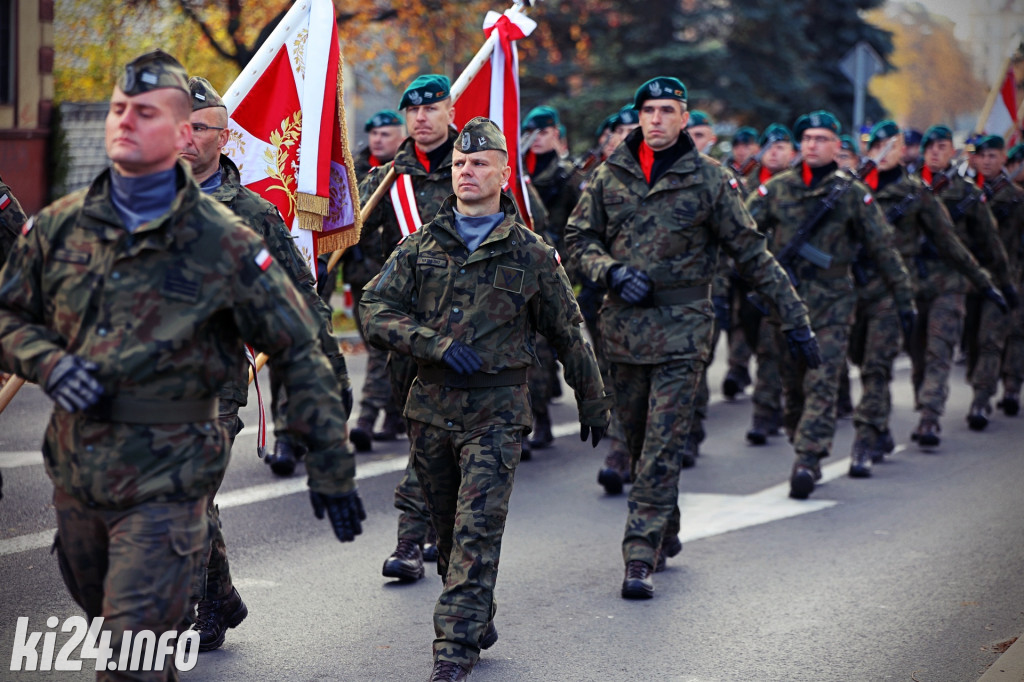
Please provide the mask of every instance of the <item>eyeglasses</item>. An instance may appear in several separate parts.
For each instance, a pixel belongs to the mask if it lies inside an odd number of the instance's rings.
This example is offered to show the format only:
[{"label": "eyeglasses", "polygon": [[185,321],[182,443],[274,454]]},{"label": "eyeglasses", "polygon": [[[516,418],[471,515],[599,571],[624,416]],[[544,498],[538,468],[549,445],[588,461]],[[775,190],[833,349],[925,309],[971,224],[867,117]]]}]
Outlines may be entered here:
[{"label": "eyeglasses", "polygon": [[214,130],[219,131],[227,129],[223,127],[208,126],[204,124],[195,123],[192,124],[192,128],[195,133],[201,133],[205,132],[209,130]]},{"label": "eyeglasses", "polygon": [[836,140],[835,136],[813,135],[803,135],[801,139],[804,144],[810,143],[821,144],[825,144]]}]

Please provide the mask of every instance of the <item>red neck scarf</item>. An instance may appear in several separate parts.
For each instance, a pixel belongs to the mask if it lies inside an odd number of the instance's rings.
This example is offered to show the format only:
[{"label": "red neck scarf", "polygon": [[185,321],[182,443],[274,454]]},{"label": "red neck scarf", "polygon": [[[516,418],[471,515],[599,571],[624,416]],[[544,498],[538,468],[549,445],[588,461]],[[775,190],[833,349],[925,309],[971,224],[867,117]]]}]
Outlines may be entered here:
[{"label": "red neck scarf", "polygon": [[648,183],[650,183],[651,174],[654,161],[654,152],[645,141],[641,141],[638,151],[639,161],[641,168]]},{"label": "red neck scarf", "polygon": [[533,175],[535,170],[536,164],[536,155],[531,151],[527,151],[524,160],[526,165],[526,169],[529,175]]},{"label": "red neck scarf", "polygon": [[982,176],[979,172],[976,177],[976,181],[977,185],[979,188],[983,188],[986,182],[986,180],[983,175]]},{"label": "red neck scarf", "polygon": [[879,181],[879,172],[877,167],[873,167],[867,176],[864,181],[872,190],[877,190]]},{"label": "red neck scarf", "polygon": [[772,171],[766,167],[762,166],[759,173],[759,184],[763,184],[775,174]]},{"label": "red neck scarf", "polygon": [[369,156],[369,163],[370,167],[377,167],[381,165],[380,160],[371,153]]},{"label": "red neck scarf", "polygon": [[801,165],[802,165],[802,178],[805,186],[810,187],[813,179],[813,175],[812,170],[804,161]]},{"label": "red neck scarf", "polygon": [[414,145],[416,155],[418,160],[425,170],[429,173],[431,169],[431,166],[429,158],[426,152],[423,152],[419,147]]},{"label": "red neck scarf", "polygon": [[930,168],[926,165],[924,165],[921,170],[921,174],[922,178],[927,185],[931,187],[933,179],[933,174]]}]

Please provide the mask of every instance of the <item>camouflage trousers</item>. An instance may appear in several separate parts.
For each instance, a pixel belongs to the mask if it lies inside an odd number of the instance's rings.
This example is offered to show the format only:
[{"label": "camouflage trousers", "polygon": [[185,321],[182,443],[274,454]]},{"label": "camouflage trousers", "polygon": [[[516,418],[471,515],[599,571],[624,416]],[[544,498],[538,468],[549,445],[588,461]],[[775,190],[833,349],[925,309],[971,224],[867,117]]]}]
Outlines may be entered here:
[{"label": "camouflage trousers", "polygon": [[[424,494],[411,455],[402,477],[395,490],[394,505],[400,512],[398,524],[398,539],[411,539],[421,544],[425,541],[430,524],[430,519]],[[401,396],[398,407],[403,410],[406,398],[417,373],[417,365],[410,356],[388,352],[387,366],[391,381],[392,395]]]},{"label": "camouflage trousers", "polygon": [[[618,471],[624,479],[630,476],[630,460],[625,441],[625,435],[616,410],[611,410],[608,429],[602,442],[608,441],[609,450],[604,462],[604,466]],[[605,386],[612,386],[612,367],[605,354],[595,311],[593,316],[584,317],[601,372],[603,381]]]},{"label": "camouflage trousers", "polygon": [[633,484],[629,493],[627,519],[622,548],[624,561],[640,560],[654,567],[663,537],[679,533],[678,485],[686,437],[690,431],[697,391],[706,365],[700,360],[674,360],[656,365],[634,365],[614,363],[612,369],[616,409],[624,431],[633,473]]},{"label": "camouflage trousers", "polygon": [[858,436],[866,437],[874,434],[864,430],[870,426],[880,434],[888,430],[891,410],[891,384],[893,363],[900,350],[901,338],[901,328],[894,300],[889,294],[879,298],[866,300],[858,299],[849,347],[851,361],[860,367],[862,394],[853,415]]},{"label": "camouflage trousers", "polygon": [[989,406],[998,389],[1004,351],[1013,316],[1004,313],[992,302],[979,295],[970,294],[969,298],[978,310],[978,324],[973,326],[966,340],[969,361],[967,377],[973,389],[972,406]]},{"label": "camouflage trousers", "polygon": [[[699,381],[693,404],[693,414],[690,421],[690,428],[697,431],[702,430],[702,424],[707,418],[710,399],[710,390],[706,372],[702,372]],[[710,351],[708,362],[708,366],[714,361],[715,353],[721,333],[719,324],[716,319],[712,325],[712,332],[710,342]]]},{"label": "camouflage trousers", "polygon": [[830,455],[835,429],[837,396],[840,372],[844,372],[850,328],[845,324],[834,324],[814,329],[822,359],[821,363],[817,369],[809,369],[804,362],[795,360],[788,353],[788,345],[780,327],[772,325],[777,344],[787,356],[780,359],[779,365],[783,388],[784,402],[783,424],[792,441],[798,462],[815,465],[819,459]]},{"label": "camouflage trousers", "polygon": [[[360,410],[359,419],[366,419],[374,423],[381,410],[400,413],[402,406],[396,404],[392,395],[391,383],[388,378],[387,360],[388,352],[372,346],[366,343],[361,325],[357,324],[358,330],[367,354],[366,374],[360,396]],[[362,296],[362,288],[353,287],[353,310],[357,310]]]},{"label": "camouflage trousers", "polygon": [[1004,391],[1009,394],[1019,394],[1024,383],[1024,305],[1011,312],[1007,338],[1002,367],[1002,377],[1004,385]]},{"label": "camouflage trousers", "polygon": [[409,430],[412,456],[434,526],[438,532],[438,572],[443,578],[442,592],[435,607],[433,620],[436,638],[433,644],[434,660],[449,660],[471,669],[479,658],[479,643],[496,611],[494,593],[502,540],[516,468],[520,460],[525,426],[490,425],[468,431],[450,431],[410,419]]},{"label": "camouflage trousers", "polygon": [[965,298],[963,293],[943,293],[935,296],[917,298],[918,321],[911,347],[911,357],[913,365],[913,384],[915,388],[916,408],[925,417],[936,419],[943,414],[949,393],[949,379],[956,347],[960,340],[965,312]]},{"label": "camouflage trousers", "polygon": [[533,414],[544,415],[548,414],[548,407],[551,402],[560,392],[556,353],[547,340],[538,335],[536,342],[537,361],[528,370],[528,386]]},{"label": "camouflage trousers", "polygon": [[[152,630],[158,638],[163,632],[182,631],[190,604],[191,587],[199,564],[204,560],[208,534],[207,499],[168,503],[146,503],[122,510],[107,510],[91,508],[59,489],[55,489],[53,499],[57,520],[57,534],[54,544],[62,576],[71,596],[85,611],[88,619],[104,616],[104,629],[111,632],[110,647],[118,652],[126,631]],[[163,670],[135,672],[97,671],[97,680],[111,681],[134,680],[147,681],[178,680],[172,658],[167,658]]]}]

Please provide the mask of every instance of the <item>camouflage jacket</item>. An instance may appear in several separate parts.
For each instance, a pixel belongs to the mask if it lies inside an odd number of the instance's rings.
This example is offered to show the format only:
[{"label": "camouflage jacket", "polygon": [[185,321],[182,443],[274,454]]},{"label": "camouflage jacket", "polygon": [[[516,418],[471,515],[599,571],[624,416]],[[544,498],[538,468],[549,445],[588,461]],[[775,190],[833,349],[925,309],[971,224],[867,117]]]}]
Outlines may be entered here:
[{"label": "camouflage jacket", "polygon": [[[8,266],[0,274],[0,366],[44,386],[58,360],[70,353],[98,364],[95,375],[108,395],[122,401],[145,400],[169,401],[213,399],[223,384],[235,377],[243,340],[267,352],[288,378],[290,426],[308,443],[307,468],[312,489],[330,494],[354,490],[354,460],[347,446],[338,385],[313,333],[314,319],[282,268],[267,255],[264,242],[237,217],[200,191],[185,163],[178,162],[178,193],[169,212],[128,234],[110,199],[110,169],[85,188],[44,209],[19,237]],[[53,484],[87,504],[105,508],[124,508],[148,501],[191,500],[212,494],[222,479],[228,459],[228,435],[217,420],[159,425],[103,421],[55,407],[45,435],[42,455]]]},{"label": "camouflage jacket", "polygon": [[[810,309],[814,328],[852,323],[856,294],[850,268],[861,249],[876,263],[879,272],[892,292],[899,310],[912,309],[914,294],[907,271],[893,245],[893,231],[865,184],[855,181],[818,225],[807,244],[831,256],[833,266],[825,272],[799,255],[789,264],[797,279],[799,293]],[[776,174],[747,198],[747,206],[762,232],[768,234],[772,253],[778,253],[791,240],[807,216],[817,208],[845,171],[833,170],[813,188],[807,186],[802,177],[802,165]]]},{"label": "camouflage jacket", "polygon": [[15,243],[27,218],[18,201],[9,187],[0,178],[0,268],[2,268]]},{"label": "camouflage jacket", "polygon": [[[315,329],[323,351],[328,358],[342,387],[350,387],[345,361],[333,332],[331,310],[316,292],[314,280],[305,260],[295,245],[294,240],[275,206],[241,184],[239,171],[230,158],[222,154],[219,160],[223,183],[209,195],[244,220],[246,225],[262,237],[275,261],[280,264],[299,291],[312,312],[316,321]],[[248,389],[248,366],[243,357],[236,380],[226,383],[219,396],[233,400],[242,405],[246,404]],[[269,371],[277,372],[272,365]]]},{"label": "camouflage jacket", "polygon": [[371,165],[370,160],[370,152],[369,147],[363,147],[354,157],[353,163],[355,175],[360,183],[366,175],[376,166]]},{"label": "camouflage jacket", "polygon": [[[445,368],[443,356],[455,339],[473,348],[484,362],[480,371],[488,374],[531,367],[535,361],[535,331],[544,335],[555,348],[564,367],[566,380],[575,390],[582,423],[597,426],[605,423],[608,404],[596,358],[581,329],[582,317],[557,254],[534,233],[518,223],[514,202],[503,194],[500,205],[506,217],[472,254],[454,228],[454,194],[443,203],[434,220],[399,244],[380,273],[365,289],[359,311],[370,344],[412,356],[420,367]],[[416,378],[406,402],[405,416],[443,429],[468,430],[491,424],[531,425],[532,419],[527,384],[503,387],[452,390]]]},{"label": "camouflage jacket", "polygon": [[[559,250],[564,249],[564,232],[567,221],[580,196],[578,184],[573,182],[574,168],[570,162],[560,159],[556,157],[537,174],[530,176],[530,182],[542,202],[547,214],[543,231],[548,237],[549,242]],[[541,232],[538,226],[536,231]]]},{"label": "camouflage jacket", "polygon": [[[975,286],[986,288],[991,285],[991,279],[962,242],[957,238],[955,228],[945,207],[927,188],[921,179],[902,170],[900,178],[875,192],[874,197],[885,215],[900,205],[902,214],[891,222],[894,234],[894,246],[900,254],[915,286],[919,290],[928,271],[928,258],[938,257],[971,281]],[[860,298],[874,300],[888,293],[883,281],[877,277],[877,266],[865,255],[857,261],[869,283],[858,288]],[[933,254],[922,255],[922,238],[926,239]]]},{"label": "camouflage jacket", "polygon": [[[981,265],[987,269],[998,286],[1003,286],[1011,281],[1007,253],[1000,239],[995,220],[984,199],[982,191],[970,182],[956,174],[940,197],[954,220],[957,236],[972,253]],[[929,273],[921,291],[937,293],[947,292],[964,294],[970,287],[963,276],[941,261],[929,261]],[[956,206],[969,197],[978,197],[958,221],[955,216]]]},{"label": "camouflage jacket", "polygon": [[[779,306],[786,330],[808,324],[807,309],[794,290],[785,273],[765,247],[765,240],[744,208],[738,182],[717,161],[697,153],[687,135],[683,137],[690,148],[650,187],[632,150],[642,138],[639,128],[620,144],[587,184],[566,228],[566,241],[571,260],[591,281],[606,284],[608,272],[617,264],[630,265],[646,272],[657,290],[710,285],[719,265],[719,249],[732,257],[741,275]],[[675,359],[709,360],[713,310],[708,298],[691,303],[652,307],[633,307],[615,296],[607,296],[599,317],[605,351],[611,361],[630,364],[655,364]]]},{"label": "camouflage jacket", "polygon": [[993,194],[991,182],[986,182],[985,189],[988,206],[997,222],[999,235],[1008,257],[1008,266],[1012,282],[1019,287],[1022,281],[1022,265],[1024,265],[1024,190],[1018,185],[1011,182]]}]

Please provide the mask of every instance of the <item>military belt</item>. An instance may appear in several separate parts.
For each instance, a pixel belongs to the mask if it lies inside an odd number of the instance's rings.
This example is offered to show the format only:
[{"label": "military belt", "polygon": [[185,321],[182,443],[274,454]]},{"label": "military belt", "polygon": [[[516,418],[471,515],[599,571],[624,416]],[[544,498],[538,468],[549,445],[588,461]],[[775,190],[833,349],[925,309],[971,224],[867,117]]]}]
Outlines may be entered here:
[{"label": "military belt", "polygon": [[468,375],[461,374],[438,367],[418,367],[418,376],[421,381],[434,384],[439,384],[452,388],[490,388],[519,385],[527,383],[527,368],[509,369],[494,373],[487,373],[479,372]]},{"label": "military belt", "polygon": [[201,400],[152,400],[118,397],[110,398],[102,397],[99,402],[84,412],[87,417],[97,421],[155,425],[189,423],[216,420],[219,414],[219,398],[215,397]]},{"label": "military belt", "polygon": [[711,284],[707,284],[681,288],[673,288],[661,290],[655,289],[653,296],[654,306],[664,306],[688,304],[705,300],[709,300],[711,292]]}]

